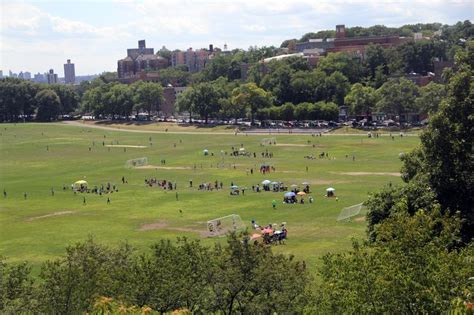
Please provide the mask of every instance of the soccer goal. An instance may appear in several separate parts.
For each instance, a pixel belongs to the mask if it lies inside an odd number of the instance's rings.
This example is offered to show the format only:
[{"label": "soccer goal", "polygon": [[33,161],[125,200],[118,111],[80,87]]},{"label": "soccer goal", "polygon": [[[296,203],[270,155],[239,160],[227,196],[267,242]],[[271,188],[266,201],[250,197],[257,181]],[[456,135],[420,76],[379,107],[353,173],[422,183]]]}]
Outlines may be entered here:
[{"label": "soccer goal", "polygon": [[242,220],[239,215],[232,214],[230,215],[208,221],[207,224],[208,231],[209,231],[211,236],[219,236],[224,235],[229,232],[241,230],[245,228],[245,226]]},{"label": "soccer goal", "polygon": [[148,160],[147,157],[141,157],[143,158],[139,158],[128,160],[126,161],[126,165],[124,165],[128,168],[136,167],[140,166],[144,166],[148,164]]},{"label": "soccer goal", "polygon": [[361,211],[364,207],[363,203],[361,203],[359,204],[347,207],[342,209],[338,217],[337,216],[337,221],[341,221],[349,219],[356,216],[360,214]]}]

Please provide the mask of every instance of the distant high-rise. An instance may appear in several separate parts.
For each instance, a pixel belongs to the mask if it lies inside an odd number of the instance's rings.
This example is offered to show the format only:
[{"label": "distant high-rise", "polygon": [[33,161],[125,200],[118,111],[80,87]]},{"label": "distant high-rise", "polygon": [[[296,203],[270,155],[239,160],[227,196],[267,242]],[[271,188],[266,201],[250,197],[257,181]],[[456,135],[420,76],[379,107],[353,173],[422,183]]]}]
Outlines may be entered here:
[{"label": "distant high-rise", "polygon": [[38,73],[34,75],[34,77],[33,81],[39,83],[43,83],[47,82],[45,75],[40,73]]},{"label": "distant high-rise", "polygon": [[58,78],[57,74],[55,74],[53,69],[51,69],[50,69],[48,74],[47,72],[47,80],[48,84],[57,84],[58,82]]},{"label": "distant high-rise", "polygon": [[64,71],[65,83],[68,84],[74,84],[75,82],[75,66],[73,63],[72,64],[70,59],[67,59],[67,63],[65,64],[64,65]]},{"label": "distant high-rise", "polygon": [[3,79],[4,78],[3,74],[3,70],[0,70],[0,79]]}]

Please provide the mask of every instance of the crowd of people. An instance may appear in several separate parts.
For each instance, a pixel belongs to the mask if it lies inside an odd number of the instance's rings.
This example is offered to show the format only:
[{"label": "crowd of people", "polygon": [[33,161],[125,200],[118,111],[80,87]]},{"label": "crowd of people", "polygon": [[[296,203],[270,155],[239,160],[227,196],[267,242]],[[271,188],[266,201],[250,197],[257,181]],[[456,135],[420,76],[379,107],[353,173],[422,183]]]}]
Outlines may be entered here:
[{"label": "crowd of people", "polygon": [[257,224],[255,220],[251,221],[252,226],[256,231],[262,234],[255,234],[251,237],[257,242],[257,240],[261,235],[264,244],[284,244],[284,241],[287,237],[287,232],[286,223],[284,222],[281,224],[279,230],[277,224],[269,224],[263,227]]},{"label": "crowd of people", "polygon": [[155,178],[145,178],[145,184],[150,187],[159,187],[165,190],[171,190],[169,191],[176,190],[177,188],[177,183],[175,182],[170,181],[166,180],[159,180]]}]

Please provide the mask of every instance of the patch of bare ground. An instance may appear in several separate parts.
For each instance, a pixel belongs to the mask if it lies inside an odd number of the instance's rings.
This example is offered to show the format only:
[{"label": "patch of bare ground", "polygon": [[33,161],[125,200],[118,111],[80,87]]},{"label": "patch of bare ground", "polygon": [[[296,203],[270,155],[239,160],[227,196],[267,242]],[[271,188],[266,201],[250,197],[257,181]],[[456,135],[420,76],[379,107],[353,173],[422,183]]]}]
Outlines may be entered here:
[{"label": "patch of bare ground", "polygon": [[168,167],[166,166],[148,165],[145,165],[143,166],[138,166],[134,168],[139,169],[157,169],[174,170],[187,170],[191,169],[191,167],[181,166]]},{"label": "patch of bare ground", "polygon": [[295,144],[281,143],[277,143],[276,146],[294,147],[309,147],[313,145],[310,144]]},{"label": "patch of bare ground", "polygon": [[139,145],[104,145],[107,147],[125,148],[147,148],[147,146]]},{"label": "patch of bare ground", "polygon": [[361,216],[363,217],[359,217],[354,220],[356,222],[361,222],[365,221],[365,216]]},{"label": "patch of bare ground", "polygon": [[47,218],[52,217],[66,215],[75,213],[75,211],[71,211],[67,210],[69,211],[60,211],[44,215],[40,216],[31,217],[25,220],[28,221],[33,221]]}]

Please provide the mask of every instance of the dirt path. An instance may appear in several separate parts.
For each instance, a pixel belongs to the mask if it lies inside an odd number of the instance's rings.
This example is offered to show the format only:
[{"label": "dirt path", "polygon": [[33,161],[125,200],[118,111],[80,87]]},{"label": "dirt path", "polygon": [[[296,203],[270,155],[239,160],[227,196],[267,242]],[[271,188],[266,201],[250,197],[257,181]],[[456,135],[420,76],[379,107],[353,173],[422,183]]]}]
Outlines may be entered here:
[{"label": "dirt path", "polygon": [[25,221],[33,221],[41,219],[43,219],[51,217],[59,216],[64,215],[72,214],[76,211],[58,211],[60,212],[56,212],[40,216],[37,216],[29,218]]},{"label": "dirt path", "polygon": [[104,145],[107,147],[125,148],[147,148],[147,146],[139,145]]}]

